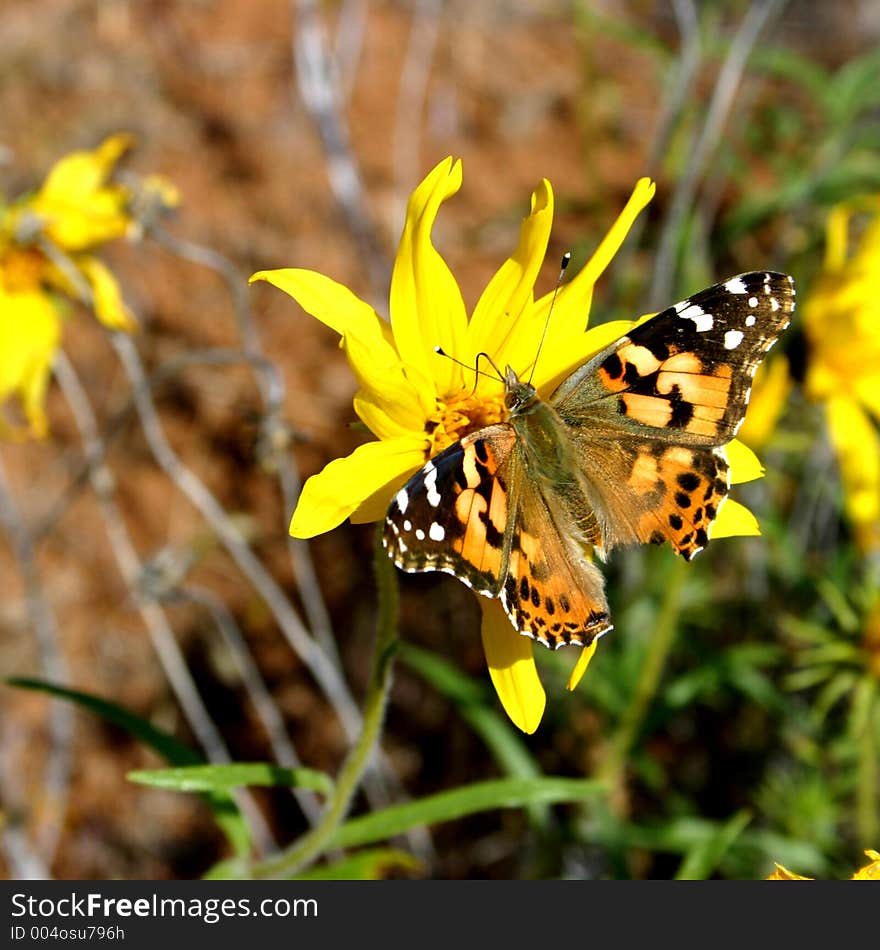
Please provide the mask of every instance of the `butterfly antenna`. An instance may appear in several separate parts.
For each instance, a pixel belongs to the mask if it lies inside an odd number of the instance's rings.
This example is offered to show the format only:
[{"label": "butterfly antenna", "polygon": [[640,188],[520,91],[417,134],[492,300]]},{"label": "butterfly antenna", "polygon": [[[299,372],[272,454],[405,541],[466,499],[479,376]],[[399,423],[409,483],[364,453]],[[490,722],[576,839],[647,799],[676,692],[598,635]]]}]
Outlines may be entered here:
[{"label": "butterfly antenna", "polygon": [[531,381],[535,371],[540,354],[545,342],[549,328],[550,320],[558,293],[563,280],[564,274],[570,262],[571,256],[571,252],[566,252],[561,259],[560,270],[551,300],[541,339],[533,362],[531,371],[527,382],[531,386]]},{"label": "butterfly antenna", "polygon": [[435,353],[451,360],[455,363],[470,371],[474,372],[476,376],[481,375],[490,378],[494,378],[489,374],[484,372],[479,369],[479,361],[481,357],[487,360],[494,370],[498,377],[503,381],[504,377],[491,357],[485,352],[481,352],[477,355],[474,366],[469,365],[447,353],[438,345],[433,348]]}]

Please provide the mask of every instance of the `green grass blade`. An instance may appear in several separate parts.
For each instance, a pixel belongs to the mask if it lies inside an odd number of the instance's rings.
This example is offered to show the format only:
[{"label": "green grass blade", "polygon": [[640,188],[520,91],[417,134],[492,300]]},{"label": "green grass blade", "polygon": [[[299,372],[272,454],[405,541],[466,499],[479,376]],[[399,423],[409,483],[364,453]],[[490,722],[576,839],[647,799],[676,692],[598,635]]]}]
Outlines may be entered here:
[{"label": "green grass blade", "polygon": [[676,880],[706,880],[713,874],[726,853],[735,840],[740,836],[752,819],[751,813],[742,809],[713,833],[687,851],[676,875]]},{"label": "green grass blade", "polygon": [[227,791],[239,787],[251,786],[272,787],[293,787],[309,789],[326,795],[333,791],[333,781],[325,773],[307,768],[287,768],[268,763],[235,763],[227,765],[196,765],[167,769],[129,771],[127,777],[130,781],[168,790],[184,792],[206,792]]},{"label": "green grass blade", "polygon": [[484,781],[416,800],[352,819],[341,826],[330,842],[330,847],[353,847],[383,841],[413,828],[455,820],[475,813],[503,808],[513,808],[545,803],[581,802],[590,797],[607,794],[607,789],[603,783],[578,779],[554,777],[527,778],[508,778]]}]

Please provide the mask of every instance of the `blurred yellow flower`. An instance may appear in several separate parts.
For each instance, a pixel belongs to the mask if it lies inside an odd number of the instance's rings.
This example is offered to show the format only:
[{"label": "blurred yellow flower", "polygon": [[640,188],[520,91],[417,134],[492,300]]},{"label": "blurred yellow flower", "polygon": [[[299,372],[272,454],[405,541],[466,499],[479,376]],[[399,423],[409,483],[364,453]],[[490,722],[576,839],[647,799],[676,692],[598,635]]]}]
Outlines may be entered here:
[{"label": "blurred yellow flower", "polygon": [[37,192],[0,206],[0,407],[17,395],[27,426],[21,426],[0,417],[0,437],[42,437],[48,428],[43,404],[52,362],[61,341],[65,298],[89,303],[98,319],[113,330],[134,330],[135,320],[125,305],[116,280],[104,263],[90,252],[109,241],[127,234],[132,224],[129,189],[108,181],[117,163],[132,141],[128,135],[112,135],[93,151],[77,151],[56,162]]},{"label": "blurred yellow flower", "polygon": [[786,357],[779,355],[763,362],[756,372],[749,403],[748,412],[738,434],[738,439],[754,450],[760,450],[767,442],[775,429],[780,416],[785,406],[793,387]]},{"label": "blurred yellow flower", "polygon": [[[852,874],[851,880],[863,880],[880,881],[880,852],[868,849],[864,853],[869,859],[869,864]],[[811,878],[802,876],[794,873],[777,863],[774,872],[765,879],[768,880],[814,880]]]},{"label": "blurred yellow flower", "polygon": [[[307,538],[332,529],[348,517],[357,524],[383,518],[394,491],[429,459],[470,432],[506,417],[502,381],[490,376],[479,376],[475,389],[457,361],[473,367],[478,353],[487,353],[499,367],[511,366],[520,373],[532,365],[545,327],[547,334],[532,381],[541,396],[547,396],[574,368],[633,326],[630,321],[613,321],[585,331],[594,285],[621,245],[635,219],[652,198],[656,186],[647,178],[640,179],[621,214],[586,265],[555,294],[553,321],[546,323],[553,292],[535,299],[534,289],[546,252],[553,216],[553,191],[544,179],[531,196],[530,212],[521,225],[518,247],[490,280],[469,317],[458,284],[430,237],[440,205],[461,188],[462,164],[448,157],[431,171],[411,195],[390,285],[390,323],[345,287],[318,273],[295,268],[258,272],[250,280],[265,280],[289,294],[310,314],[337,332],[359,387],[354,399],[354,411],[378,439],[360,446],[348,457],[334,460],[306,482],[289,529],[295,537]],[[535,731],[547,701],[536,671],[531,640],[516,633],[498,601],[479,598],[483,610],[482,639],[492,680],[509,718],[526,733]],[[754,518],[743,506],[728,500],[713,526],[712,537],[758,533]],[[729,454],[733,482],[760,476],[760,465],[746,446],[731,442]],[[584,673],[596,643],[582,651],[568,684],[572,689]],[[453,359],[440,358],[434,349],[439,346]]]},{"label": "blurred yellow flower", "polygon": [[[827,222],[825,259],[822,271],[804,303],[803,322],[810,349],[805,386],[808,398],[824,403],[830,438],[838,461],[845,497],[845,510],[860,549],[867,553],[880,551],[880,435],[876,426],[880,419],[880,197],[842,204],[832,211]],[[855,251],[850,250],[850,225],[853,214],[864,209],[872,215]]]}]

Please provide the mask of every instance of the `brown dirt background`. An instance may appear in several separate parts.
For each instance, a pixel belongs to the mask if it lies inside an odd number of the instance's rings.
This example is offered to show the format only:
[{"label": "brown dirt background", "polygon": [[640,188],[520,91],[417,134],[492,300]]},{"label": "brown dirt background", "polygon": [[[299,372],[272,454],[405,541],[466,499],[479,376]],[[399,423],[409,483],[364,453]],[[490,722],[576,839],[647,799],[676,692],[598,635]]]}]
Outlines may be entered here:
[{"label": "brown dirt background", "polygon": [[[0,8],[0,181],[9,196],[36,185],[57,157],[117,130],[131,130],[139,143],[125,165],[140,174],[158,171],[175,181],[184,199],[170,229],[225,254],[245,276],[258,269],[297,265],[321,270],[382,307],[387,288],[372,285],[359,250],[328,188],[326,153],[296,89],[291,48],[297,13],[288,0],[5,0]],[[656,120],[663,76],[655,57],[601,31],[584,32],[568,2],[442,3],[424,109],[401,122],[397,113],[415,4],[376,0],[320,6],[332,38],[357,10],[366,15],[361,52],[347,77],[352,93],[344,108],[381,254],[392,256],[406,196],[421,175],[447,153],[464,159],[464,188],[442,211],[434,237],[471,303],[515,241],[531,188],[544,176],[555,185],[559,206],[548,261],[570,246],[596,242],[640,175]],[[224,842],[198,799],[132,786],[125,771],[160,765],[156,756],[93,717],[75,713],[72,782],[52,875],[62,878],[175,878],[197,876],[224,854]],[[46,594],[57,618],[71,685],[106,697],[191,741],[109,549],[94,501],[88,491],[75,494],[38,549],[38,563]],[[282,509],[275,487],[252,463],[258,395],[245,371],[195,368],[158,397],[171,442],[231,511],[248,515],[257,549],[292,593],[284,542],[290,512]],[[263,342],[283,373],[287,388],[286,416],[299,437],[294,450],[304,478],[362,441],[349,425],[354,384],[332,335],[272,287],[255,286],[249,292]],[[144,327],[137,345],[151,368],[192,347],[236,345],[231,302],[216,275],[147,244],[112,246],[106,253]],[[221,595],[241,623],[304,763],[335,772],[346,748],[337,721],[249,588],[216,545],[210,546],[190,578]],[[485,752],[445,701],[403,668],[397,676],[384,743],[408,794],[425,794],[496,773]],[[143,558],[169,546],[190,547],[205,535],[199,516],[156,469],[136,424],[126,427],[109,455],[127,523]],[[312,550],[355,696],[362,695],[372,635],[371,531],[347,525],[313,542]],[[1,688],[0,744],[4,821],[35,839],[57,812],[43,791],[49,705],[42,698]],[[168,609],[177,637],[214,716],[238,760],[267,759],[267,744],[202,612],[180,605]],[[405,637],[440,650],[479,680],[485,676],[475,607],[466,591],[447,578],[406,583],[402,627]],[[3,460],[23,518],[36,524],[65,490],[81,456],[75,426],[56,386],[50,395],[51,440],[3,449]],[[520,816],[504,812],[438,830],[432,877],[507,877],[517,875]],[[878,24],[866,18],[872,4],[792,3],[771,37],[827,63],[842,62],[876,42]],[[84,313],[69,319],[64,343],[102,419],[109,418],[127,397],[127,385],[103,331]],[[18,569],[7,545],[0,543],[0,672],[42,676]],[[554,712],[534,752],[547,771],[575,775],[586,772],[597,736],[588,714],[567,720],[566,695],[549,696]],[[675,25],[665,4],[606,2],[596,7],[675,49]],[[259,796],[280,842],[302,830],[300,814],[277,795]],[[400,135],[413,161],[394,166]],[[656,216],[670,191],[660,169],[659,182]]]}]

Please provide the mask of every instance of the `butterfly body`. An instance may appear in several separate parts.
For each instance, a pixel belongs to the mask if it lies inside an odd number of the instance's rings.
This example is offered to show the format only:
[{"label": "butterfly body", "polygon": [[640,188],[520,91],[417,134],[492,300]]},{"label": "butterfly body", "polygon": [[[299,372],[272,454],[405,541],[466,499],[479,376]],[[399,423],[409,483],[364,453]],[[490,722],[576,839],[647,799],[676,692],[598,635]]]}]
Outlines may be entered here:
[{"label": "butterfly body", "polygon": [[690,560],[707,544],[711,525],[729,490],[728,465],[724,449],[742,422],[755,369],[787,324],[794,307],[794,284],[787,275],[754,271],[717,284],[637,325],[578,368],[545,400],[509,366],[504,377],[507,420],[472,432],[431,460],[397,493],[388,510],[382,539],[395,564],[409,572],[438,570],[450,573],[484,596],[499,598],[516,629],[553,648],[570,643],[585,645],[611,628],[602,575],[591,558],[591,550],[603,557],[618,544],[670,542],[675,551]]}]

